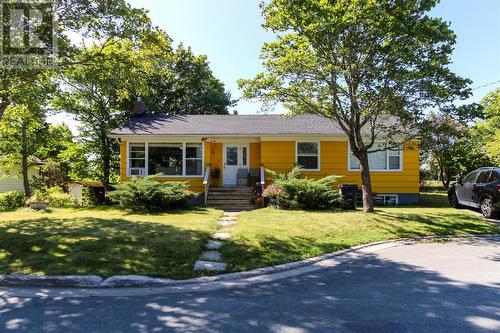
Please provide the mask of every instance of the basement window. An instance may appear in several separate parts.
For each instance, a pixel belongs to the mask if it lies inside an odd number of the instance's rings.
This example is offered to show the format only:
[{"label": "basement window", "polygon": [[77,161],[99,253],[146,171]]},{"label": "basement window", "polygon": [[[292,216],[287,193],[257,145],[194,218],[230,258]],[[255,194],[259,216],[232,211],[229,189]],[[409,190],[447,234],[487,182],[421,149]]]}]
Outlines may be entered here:
[{"label": "basement window", "polygon": [[383,194],[381,195],[377,195],[373,197],[374,201],[374,204],[378,206],[394,206],[398,205],[398,197],[397,195],[389,194]]}]

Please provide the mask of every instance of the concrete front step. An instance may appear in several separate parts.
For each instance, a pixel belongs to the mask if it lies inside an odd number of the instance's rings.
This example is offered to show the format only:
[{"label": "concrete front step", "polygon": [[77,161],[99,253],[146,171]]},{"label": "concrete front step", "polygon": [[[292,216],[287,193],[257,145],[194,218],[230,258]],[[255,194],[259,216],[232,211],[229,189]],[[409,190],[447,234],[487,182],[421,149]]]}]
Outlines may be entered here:
[{"label": "concrete front step", "polygon": [[248,192],[249,193],[231,192],[208,192],[208,197],[211,198],[250,198],[253,194],[254,193]]},{"label": "concrete front step", "polygon": [[250,193],[239,193],[226,192],[222,193],[209,193],[208,198],[209,199],[226,199],[230,198],[241,199],[246,199],[250,198],[252,194]]},{"label": "concrete front step", "polygon": [[254,189],[253,187],[221,187],[223,188],[217,187],[211,187],[209,191],[210,191],[210,193],[221,193],[234,192],[247,193],[251,193],[255,190]]},{"label": "concrete front step", "polygon": [[246,204],[250,203],[251,198],[250,197],[240,198],[234,198],[230,197],[224,198],[209,198],[211,197],[207,198],[207,203],[210,202],[214,203],[225,202],[242,203]]},{"label": "concrete front step", "polygon": [[254,189],[253,187],[212,187],[209,191],[207,199],[207,206],[216,208],[221,209],[227,211],[241,211],[252,210],[256,208],[255,205],[251,204],[250,200],[253,193]]},{"label": "concrete front step", "polygon": [[252,210],[256,209],[256,206],[252,205],[247,205],[243,206],[237,205],[239,206],[223,205],[208,205],[206,206],[210,207],[226,211],[236,212],[241,211],[245,211]]},{"label": "concrete front step", "polygon": [[251,205],[251,203],[249,199],[229,199],[225,200],[207,200],[207,204],[210,205],[226,205],[230,206],[235,205],[237,206],[242,205]]}]

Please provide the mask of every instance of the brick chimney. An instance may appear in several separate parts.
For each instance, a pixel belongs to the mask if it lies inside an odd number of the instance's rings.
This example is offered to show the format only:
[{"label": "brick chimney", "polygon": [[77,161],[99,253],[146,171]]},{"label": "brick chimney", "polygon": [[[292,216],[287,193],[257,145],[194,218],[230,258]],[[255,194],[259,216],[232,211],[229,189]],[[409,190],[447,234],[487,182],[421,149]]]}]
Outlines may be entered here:
[{"label": "brick chimney", "polygon": [[138,116],[143,115],[146,111],[146,107],[145,103],[141,100],[141,97],[137,97],[137,99],[138,100],[134,101],[132,113],[132,116]]}]

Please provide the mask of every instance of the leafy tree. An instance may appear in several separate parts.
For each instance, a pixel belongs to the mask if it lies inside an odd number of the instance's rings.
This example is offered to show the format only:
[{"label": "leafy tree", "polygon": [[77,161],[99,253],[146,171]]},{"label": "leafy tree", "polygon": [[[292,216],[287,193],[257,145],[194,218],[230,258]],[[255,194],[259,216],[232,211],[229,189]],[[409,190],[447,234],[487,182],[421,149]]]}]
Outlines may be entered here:
[{"label": "leafy tree", "polygon": [[[58,44],[59,59],[56,59],[56,70],[79,63],[83,63],[91,59],[81,57],[74,59],[79,53],[79,48],[72,44],[68,34],[79,35],[83,38],[91,38],[103,40],[102,47],[104,49],[113,43],[114,39],[139,35],[143,31],[150,28],[150,21],[144,10],[132,8],[125,0],[103,0],[97,2],[93,0],[58,0],[56,10],[58,25],[56,29]],[[3,67],[0,71],[0,121],[9,106],[13,104],[23,104],[18,101],[23,95],[23,91],[29,90],[40,79],[53,72],[52,70],[42,69],[14,69]],[[4,27],[8,29],[10,21],[3,21]]]},{"label": "leafy tree", "polygon": [[36,162],[36,153],[43,143],[47,129],[47,125],[44,121],[44,113],[39,109],[30,109],[25,105],[17,105],[10,108],[5,112],[4,117],[0,123],[0,150],[3,156],[2,164],[9,169],[14,165],[20,163],[25,194],[28,198],[31,194],[28,171],[30,166]]},{"label": "leafy tree", "polygon": [[265,71],[253,79],[239,81],[244,97],[263,101],[264,111],[281,102],[294,113],[309,113],[322,115],[337,123],[348,137],[351,150],[360,162],[364,212],[372,212],[374,206],[368,160],[368,153],[377,150],[376,139],[387,140],[391,149],[415,137],[414,126],[426,109],[443,104],[459,96],[466,97],[468,92],[463,89],[470,82],[457,76],[449,70],[450,57],[455,41],[455,36],[449,25],[439,18],[431,18],[426,14],[436,5],[437,0],[420,1],[416,0],[401,1],[397,0],[338,0],[334,1],[312,0],[273,0],[261,3],[262,13],[265,20],[264,27],[277,35],[276,41],[264,44],[261,55]]},{"label": "leafy tree", "polygon": [[54,102],[57,109],[66,111],[72,114],[82,123],[81,136],[85,145],[94,158],[90,162],[97,165],[99,176],[104,184],[109,184],[112,171],[118,169],[118,142],[108,136],[111,130],[120,126],[129,119],[132,102],[137,96],[141,96],[149,107],[149,112],[167,114],[206,113],[227,113],[227,107],[232,103],[228,94],[224,92],[224,85],[213,76],[205,56],[194,56],[190,49],[186,49],[181,45],[174,51],[171,46],[171,41],[162,30],[149,30],[136,40],[128,39],[117,40],[103,51],[99,44],[81,51],[81,57],[85,59],[95,59],[79,66],[73,66],[67,69],[61,77],[61,92]]},{"label": "leafy tree", "polygon": [[485,147],[487,155],[489,156],[496,165],[500,165],[500,88],[497,88],[496,90],[488,94],[482,99],[481,104],[484,108],[484,113],[485,117],[484,121],[478,123],[476,128],[477,134],[482,137]]},{"label": "leafy tree", "polygon": [[[431,171],[436,174],[446,189],[452,180],[461,173],[470,171],[482,166],[487,166],[491,163],[484,150],[484,146],[480,136],[474,131],[474,123],[465,119],[458,119],[448,112],[443,112],[437,113],[431,112],[421,126],[421,153],[424,161],[427,161],[431,167]],[[461,110],[468,109],[472,109],[469,107],[460,107]]]},{"label": "leafy tree", "polygon": [[47,125],[45,122],[45,115],[47,102],[54,90],[54,86],[50,79],[50,73],[47,72],[37,76],[31,87],[24,87],[19,90],[19,94],[16,98],[16,103],[6,110],[2,119],[0,119],[0,151],[3,156],[2,163],[9,168],[16,164],[20,164],[24,188],[27,197],[31,193],[29,184],[28,171],[29,167],[35,162],[38,150],[44,143],[47,132]]},{"label": "leafy tree", "polygon": [[425,120],[420,123],[419,128],[421,144],[421,152],[422,160],[428,162],[433,172],[441,180],[444,187],[447,188],[452,180],[460,173],[468,171],[490,163],[489,159],[485,156],[484,148],[481,140],[474,129],[475,122],[483,117],[483,109],[479,104],[472,104],[445,108],[437,112],[430,112],[427,116]]},{"label": "leafy tree", "polygon": [[[111,130],[121,125],[128,118],[128,112],[125,106],[132,98],[132,92],[140,91],[145,82],[142,76],[143,70],[142,61],[134,50],[134,44],[129,40],[117,41],[103,51],[101,47],[97,45],[82,50],[81,57],[87,59],[94,59],[82,65],[67,68],[61,78],[61,84],[62,90],[53,101],[56,108],[74,115],[76,120],[83,124],[80,135],[83,143],[88,151],[94,155],[93,162],[97,163],[97,168],[100,178],[104,184],[108,185],[110,181],[111,171],[117,162],[118,142],[108,136]],[[94,56],[101,53],[103,56]]]},{"label": "leafy tree", "polygon": [[73,179],[81,179],[86,178],[89,174],[89,165],[87,156],[81,143],[76,141],[69,127],[65,124],[50,124],[47,129],[47,133],[42,146],[36,151],[36,156],[44,162],[41,168],[40,175],[31,179],[31,188],[50,188],[56,186],[61,186],[67,181]]},{"label": "leafy tree", "polygon": [[69,146],[73,143],[73,135],[69,127],[65,124],[50,124],[48,127],[47,134],[43,146],[39,148],[38,153],[37,152],[38,157],[44,160],[49,159],[58,159],[61,152],[67,150]]},{"label": "leafy tree", "polygon": [[205,55],[194,55],[190,48],[186,48],[181,44],[172,52],[163,58],[153,53],[149,54],[153,69],[148,76],[148,90],[145,97],[145,102],[150,113],[161,114],[228,114],[228,107],[234,105],[229,92],[225,91],[224,84],[213,75]]},{"label": "leafy tree", "polygon": [[144,101],[148,108],[149,113],[158,114],[227,114],[229,107],[235,102],[231,100],[230,93],[225,91],[224,84],[212,74],[206,55],[194,55],[190,47],[186,48],[182,43],[175,50],[171,44],[171,40],[164,31],[156,29],[144,33],[142,37],[138,42],[138,50],[145,65],[143,69],[143,77],[147,81],[146,88],[143,94]]}]

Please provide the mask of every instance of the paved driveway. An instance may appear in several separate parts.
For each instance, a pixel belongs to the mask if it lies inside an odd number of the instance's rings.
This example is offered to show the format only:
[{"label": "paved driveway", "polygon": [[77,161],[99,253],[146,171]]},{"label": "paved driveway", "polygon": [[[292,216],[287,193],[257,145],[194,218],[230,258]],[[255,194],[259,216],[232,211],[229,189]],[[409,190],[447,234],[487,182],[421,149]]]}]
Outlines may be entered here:
[{"label": "paved driveway", "polygon": [[388,248],[333,267],[275,281],[238,288],[224,288],[217,290],[152,296],[106,297],[15,297],[16,290],[9,290],[0,300],[0,332],[170,332],[196,331],[207,332],[487,332],[500,331],[500,237],[480,240],[465,240],[443,243],[428,243]]}]

